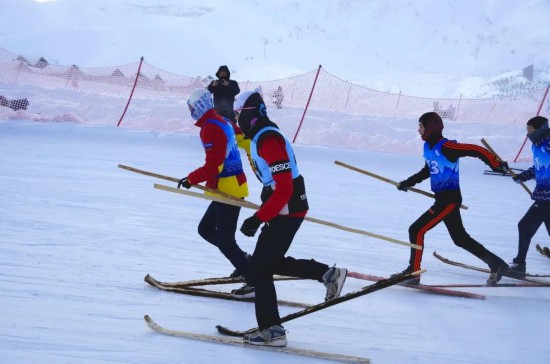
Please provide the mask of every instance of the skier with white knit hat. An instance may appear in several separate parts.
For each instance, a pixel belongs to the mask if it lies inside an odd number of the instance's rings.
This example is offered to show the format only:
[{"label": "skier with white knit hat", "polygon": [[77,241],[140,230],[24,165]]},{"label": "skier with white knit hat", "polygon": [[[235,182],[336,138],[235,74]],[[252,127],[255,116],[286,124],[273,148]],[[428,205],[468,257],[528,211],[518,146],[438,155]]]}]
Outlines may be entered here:
[{"label": "skier with white knit hat", "polygon": [[[239,198],[248,197],[248,186],[246,176],[244,172],[238,147],[247,150],[249,144],[236,124],[218,114],[214,108],[212,96],[207,89],[196,89],[189,96],[187,104],[192,117],[196,121],[195,125],[200,128],[200,137],[205,153],[205,161],[202,166],[194,170],[179,181],[178,188],[189,188],[195,184],[206,182],[206,187],[226,193]],[[209,206],[198,226],[198,232],[205,240],[219,248],[222,253],[243,276],[249,276],[246,255],[237,244],[235,237],[240,207],[213,201]]]}]

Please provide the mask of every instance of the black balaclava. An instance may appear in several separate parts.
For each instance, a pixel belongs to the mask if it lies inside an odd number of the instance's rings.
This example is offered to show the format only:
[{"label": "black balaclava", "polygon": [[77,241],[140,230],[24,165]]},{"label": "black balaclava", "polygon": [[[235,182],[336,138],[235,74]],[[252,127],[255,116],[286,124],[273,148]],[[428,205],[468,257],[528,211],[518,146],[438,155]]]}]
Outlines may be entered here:
[{"label": "black balaclava", "polygon": [[264,127],[269,126],[278,127],[275,123],[271,122],[267,115],[265,103],[260,94],[256,92],[248,97],[243,105],[243,108],[238,117],[238,124],[242,131],[246,137],[252,139],[259,130]]},{"label": "black balaclava", "polygon": [[550,133],[549,129],[548,120],[547,118],[541,116],[537,116],[532,118],[527,121],[527,125],[533,126],[536,130],[531,133],[526,134],[532,143],[536,143],[544,137]]},{"label": "black balaclava", "polygon": [[441,118],[437,113],[433,112],[426,112],[419,118],[419,122],[424,126],[424,132],[421,136],[422,140],[427,141],[442,138],[442,131],[444,127],[443,122]]}]

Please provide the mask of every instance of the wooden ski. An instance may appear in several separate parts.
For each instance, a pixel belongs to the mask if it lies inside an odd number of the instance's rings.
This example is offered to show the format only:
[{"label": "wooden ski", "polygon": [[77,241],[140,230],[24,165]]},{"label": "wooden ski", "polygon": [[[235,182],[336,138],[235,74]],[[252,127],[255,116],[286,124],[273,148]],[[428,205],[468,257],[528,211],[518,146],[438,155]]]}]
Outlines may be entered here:
[{"label": "wooden ski", "polygon": [[[443,295],[465,298],[485,300],[486,298],[484,295],[461,291],[442,288],[443,287],[428,285],[420,284],[416,285],[412,285],[404,283],[400,283],[399,286],[402,286],[410,288],[424,291],[436,294]],[[377,276],[354,272],[348,272],[348,277],[376,282],[386,278]]]},{"label": "wooden ski", "polygon": [[[282,323],[319,311],[346,301],[366,295],[402,282],[422,273],[426,272],[426,270],[421,270],[407,274],[403,274],[379,281],[373,284],[356,291],[351,292],[331,300],[320,303],[298,312],[293,313],[281,318],[281,323]],[[257,327],[242,331],[231,330],[231,329],[218,325],[216,327],[220,333],[231,336],[243,336],[258,330]]]},{"label": "wooden ski", "polygon": [[[209,278],[193,280],[186,281],[170,282],[162,282],[155,279],[148,274],[144,278],[145,282],[150,283],[149,280],[153,280],[157,283],[165,287],[171,287],[182,288],[188,287],[210,285],[229,284],[246,283],[242,277],[227,277]],[[301,280],[302,278],[274,275],[274,281]]]},{"label": "wooden ski", "polygon": [[[180,287],[169,286],[165,286],[160,282],[156,280],[151,276],[147,275],[144,280],[151,285],[161,290],[166,291],[183,294],[213,298],[223,299],[228,300],[246,302],[254,302],[254,297],[250,298],[234,297],[231,293],[208,290],[204,289],[180,286]],[[308,308],[312,306],[307,304],[296,302],[281,300],[279,300],[278,303],[280,305],[292,307],[303,308]]]},{"label": "wooden ski", "polygon": [[242,339],[223,336],[202,334],[176,330],[171,330],[160,326],[147,315],[143,316],[148,327],[157,332],[166,335],[213,343],[234,346],[250,349],[269,351],[295,355],[344,363],[354,363],[363,364],[370,363],[370,359],[366,358],[341,354],[337,354],[297,348],[287,346],[285,347],[259,346],[244,344]]},{"label": "wooden ski", "polygon": [[[467,269],[486,273],[490,273],[490,269],[473,266],[463,263],[458,262],[445,258],[434,251],[433,255],[438,259],[447,264]],[[503,276],[507,277],[529,282],[537,284],[545,284],[549,283],[544,281],[533,279],[530,277],[550,277],[550,275],[546,275],[532,274],[526,273],[524,278],[519,276],[507,273]]]}]

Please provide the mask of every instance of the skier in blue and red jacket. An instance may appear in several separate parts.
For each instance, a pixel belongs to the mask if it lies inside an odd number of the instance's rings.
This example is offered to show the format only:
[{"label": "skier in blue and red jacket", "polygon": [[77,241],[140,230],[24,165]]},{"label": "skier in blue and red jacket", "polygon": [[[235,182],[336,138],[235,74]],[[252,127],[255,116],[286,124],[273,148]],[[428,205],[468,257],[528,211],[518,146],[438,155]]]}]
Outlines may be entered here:
[{"label": "skier in blue and red jacket", "polygon": [[[506,162],[499,162],[495,156],[485,148],[471,144],[464,144],[444,138],[442,132],[444,126],[441,118],[436,112],[429,112],[422,115],[419,119],[419,132],[424,143],[424,166],[420,171],[397,185],[398,189],[404,191],[430,177],[432,191],[435,193],[435,202],[433,206],[416,220],[409,228],[409,239],[411,243],[424,247],[425,234],[441,222],[444,223],[454,243],[476,256],[489,266],[491,273],[487,281],[487,285],[495,285],[507,271],[509,267],[503,260],[488,250],[468,234],[463,225],[460,213],[462,199],[459,182],[459,158],[468,156],[479,158],[494,171],[505,172],[509,169]],[[409,265],[401,274],[419,270],[421,265],[423,250],[411,249]],[[419,275],[406,283],[417,284],[421,281]]]},{"label": "skier in blue and red jacket", "polygon": [[[196,121],[195,125],[200,128],[200,137],[205,153],[205,164],[196,169],[180,180],[178,188],[182,187],[189,188],[194,184],[206,182],[206,187],[226,193],[239,198],[248,197],[248,186],[246,176],[243,170],[241,159],[238,149],[239,145],[248,152],[249,141],[245,141],[244,136],[236,124],[218,114],[214,109],[212,96],[207,89],[197,89],[191,93],[187,102],[192,118]],[[235,236],[240,209],[240,207],[213,201],[209,206],[198,226],[198,232],[205,240],[219,248],[222,253],[232,264],[241,275],[247,275],[248,267],[245,254],[236,243]]]}]

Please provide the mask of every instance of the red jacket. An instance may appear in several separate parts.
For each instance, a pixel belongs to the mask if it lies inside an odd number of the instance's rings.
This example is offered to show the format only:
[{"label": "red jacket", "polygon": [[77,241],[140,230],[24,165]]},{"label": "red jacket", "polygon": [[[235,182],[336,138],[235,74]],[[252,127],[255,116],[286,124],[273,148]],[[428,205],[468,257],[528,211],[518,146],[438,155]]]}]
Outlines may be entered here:
[{"label": "red jacket", "polygon": [[[201,128],[200,133],[200,138],[205,151],[205,161],[204,165],[191,172],[188,176],[190,184],[198,184],[206,181],[206,187],[219,190],[240,198],[248,196],[248,188],[245,174],[242,172],[235,176],[225,177],[218,177],[226,162],[228,138],[221,127],[207,120],[216,120],[225,123],[228,119],[223,119],[214,109],[210,109],[194,124]],[[236,135],[242,133],[239,128],[235,124],[231,122]]]},{"label": "red jacket", "polygon": [[[273,178],[276,184],[276,187],[269,199],[263,203],[256,215],[262,222],[267,222],[277,216],[289,201],[293,193],[293,187],[292,172],[289,170],[281,173],[274,173]],[[284,139],[275,135],[270,135],[265,138],[258,147],[258,153],[269,165],[289,162],[289,157],[285,145]],[[297,217],[303,217],[307,215],[307,210],[290,214],[284,216]]]}]

